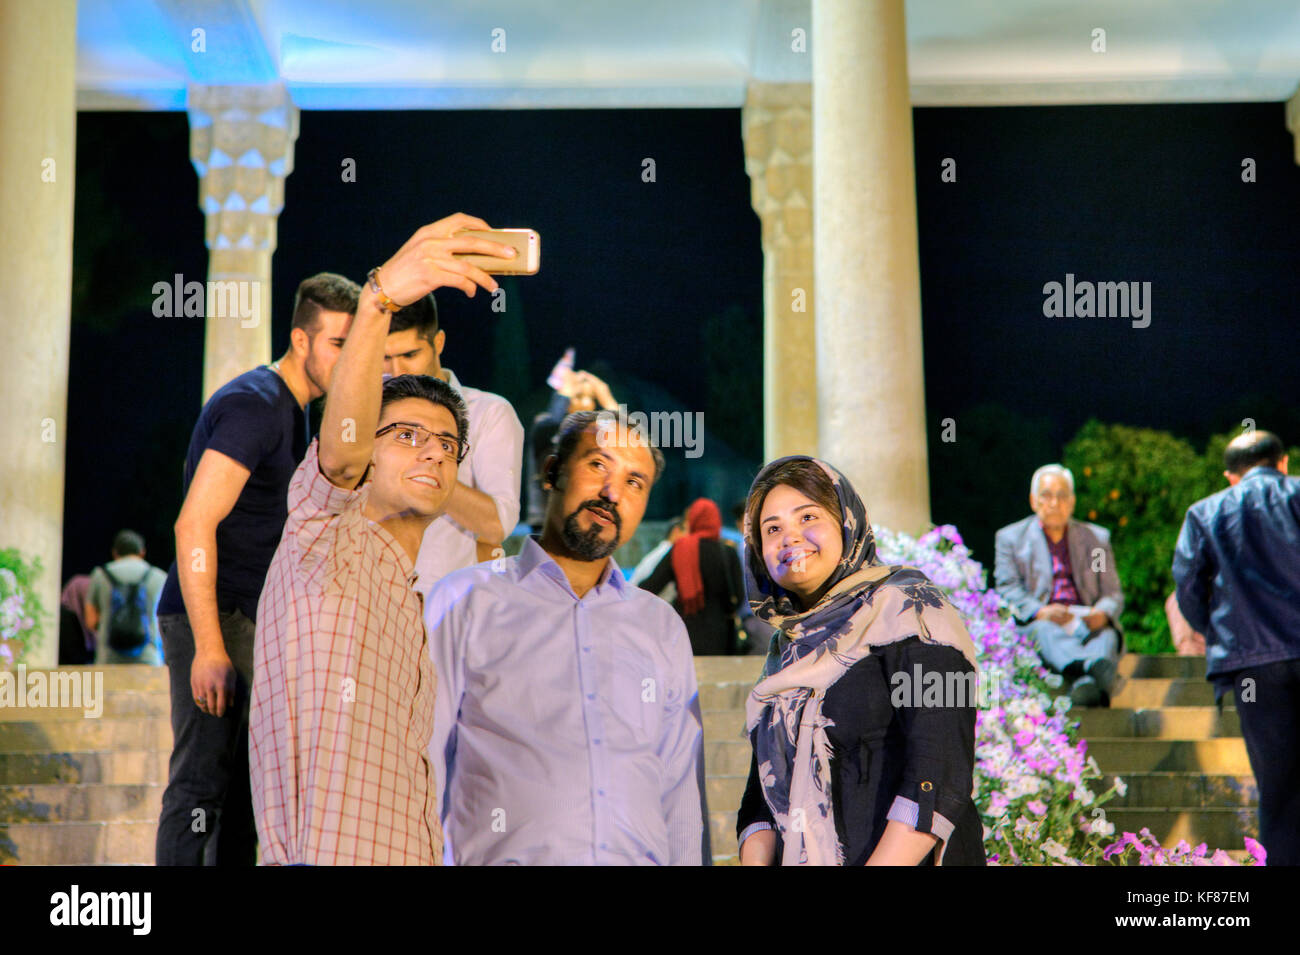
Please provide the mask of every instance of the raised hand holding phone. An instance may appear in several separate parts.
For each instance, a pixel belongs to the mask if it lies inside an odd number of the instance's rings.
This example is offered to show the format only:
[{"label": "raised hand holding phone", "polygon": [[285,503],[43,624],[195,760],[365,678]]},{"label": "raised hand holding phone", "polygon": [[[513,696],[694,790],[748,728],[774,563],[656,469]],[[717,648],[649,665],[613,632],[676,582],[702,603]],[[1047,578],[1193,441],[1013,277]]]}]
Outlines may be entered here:
[{"label": "raised hand holding phone", "polygon": [[477,260],[484,259],[503,267],[517,255],[514,246],[468,234],[464,230],[492,231],[482,219],[461,213],[457,213],[418,229],[397,252],[379,268],[379,279],[385,294],[398,306],[408,305],[437,288],[449,286],[459,288],[472,298],[479,286],[493,292],[499,286],[486,270],[461,256],[474,254]]}]

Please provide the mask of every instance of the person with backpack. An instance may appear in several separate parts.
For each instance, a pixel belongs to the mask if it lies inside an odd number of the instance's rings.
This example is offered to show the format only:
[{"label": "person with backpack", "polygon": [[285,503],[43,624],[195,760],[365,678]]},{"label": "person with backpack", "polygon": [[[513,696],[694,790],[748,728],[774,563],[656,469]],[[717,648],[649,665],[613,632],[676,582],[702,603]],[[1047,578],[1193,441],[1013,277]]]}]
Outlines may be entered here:
[{"label": "person with backpack", "polygon": [[142,536],[132,530],[120,530],[113,540],[112,550],[113,560],[91,572],[85,607],[86,624],[97,633],[95,664],[134,663],[161,665],[164,661],[155,610],[166,578],[166,572],[145,561],[145,545]]}]

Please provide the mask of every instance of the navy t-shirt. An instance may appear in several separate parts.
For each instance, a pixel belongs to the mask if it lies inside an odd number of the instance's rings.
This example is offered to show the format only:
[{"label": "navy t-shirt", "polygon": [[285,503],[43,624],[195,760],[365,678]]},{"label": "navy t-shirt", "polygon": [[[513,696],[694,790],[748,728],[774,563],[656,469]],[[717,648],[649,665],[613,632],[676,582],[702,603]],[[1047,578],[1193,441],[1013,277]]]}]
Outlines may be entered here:
[{"label": "navy t-shirt", "polygon": [[[245,372],[219,389],[203,407],[191,437],[184,472],[184,488],[186,493],[203,452],[211,448],[249,468],[250,476],[229,515],[217,526],[217,597],[220,610],[238,609],[251,620],[256,620],[257,602],[287,518],[287,493],[290,481],[306,451],[307,439],[304,412],[279,374],[265,366]],[[158,614],[185,612],[176,563],[172,564],[156,610]],[[177,554],[177,559],[190,559],[189,555]]]}]

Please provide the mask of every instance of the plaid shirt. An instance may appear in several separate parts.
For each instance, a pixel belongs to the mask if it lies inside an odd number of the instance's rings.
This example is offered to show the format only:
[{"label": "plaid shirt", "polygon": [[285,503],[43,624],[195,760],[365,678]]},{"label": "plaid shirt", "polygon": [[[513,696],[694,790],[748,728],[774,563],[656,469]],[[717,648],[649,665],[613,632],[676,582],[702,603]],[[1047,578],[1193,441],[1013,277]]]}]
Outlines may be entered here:
[{"label": "plaid shirt", "polygon": [[432,732],[436,678],[428,647],[412,561],[390,534],[362,514],[370,487],[364,481],[355,491],[334,486],[319,470],[317,442],[313,442],[292,480],[288,496],[289,515],[262,592],[257,623],[249,737],[252,800],[264,864],[440,864],[442,835],[436,812],[436,789],[426,750]]}]

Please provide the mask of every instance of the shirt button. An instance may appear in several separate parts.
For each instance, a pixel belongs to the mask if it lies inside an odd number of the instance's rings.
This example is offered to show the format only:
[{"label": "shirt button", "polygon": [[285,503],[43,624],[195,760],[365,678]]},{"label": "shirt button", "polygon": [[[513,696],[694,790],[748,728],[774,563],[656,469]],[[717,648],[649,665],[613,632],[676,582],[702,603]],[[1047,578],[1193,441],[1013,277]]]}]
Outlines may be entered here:
[{"label": "shirt button", "polygon": [[582,648],[584,653],[589,653],[591,649],[589,646],[585,646]]},{"label": "shirt button", "polygon": [[598,789],[598,795],[602,797],[606,795],[606,793],[604,789]]},{"label": "shirt button", "polygon": [[598,738],[597,738],[592,741],[596,745],[600,745],[602,741]]},{"label": "shirt button", "polygon": [[593,700],[595,699],[595,695],[594,693],[591,693],[587,694],[587,699],[589,700]]},{"label": "shirt button", "polygon": [[603,850],[608,850],[608,844],[606,843],[601,843],[599,847]]}]

